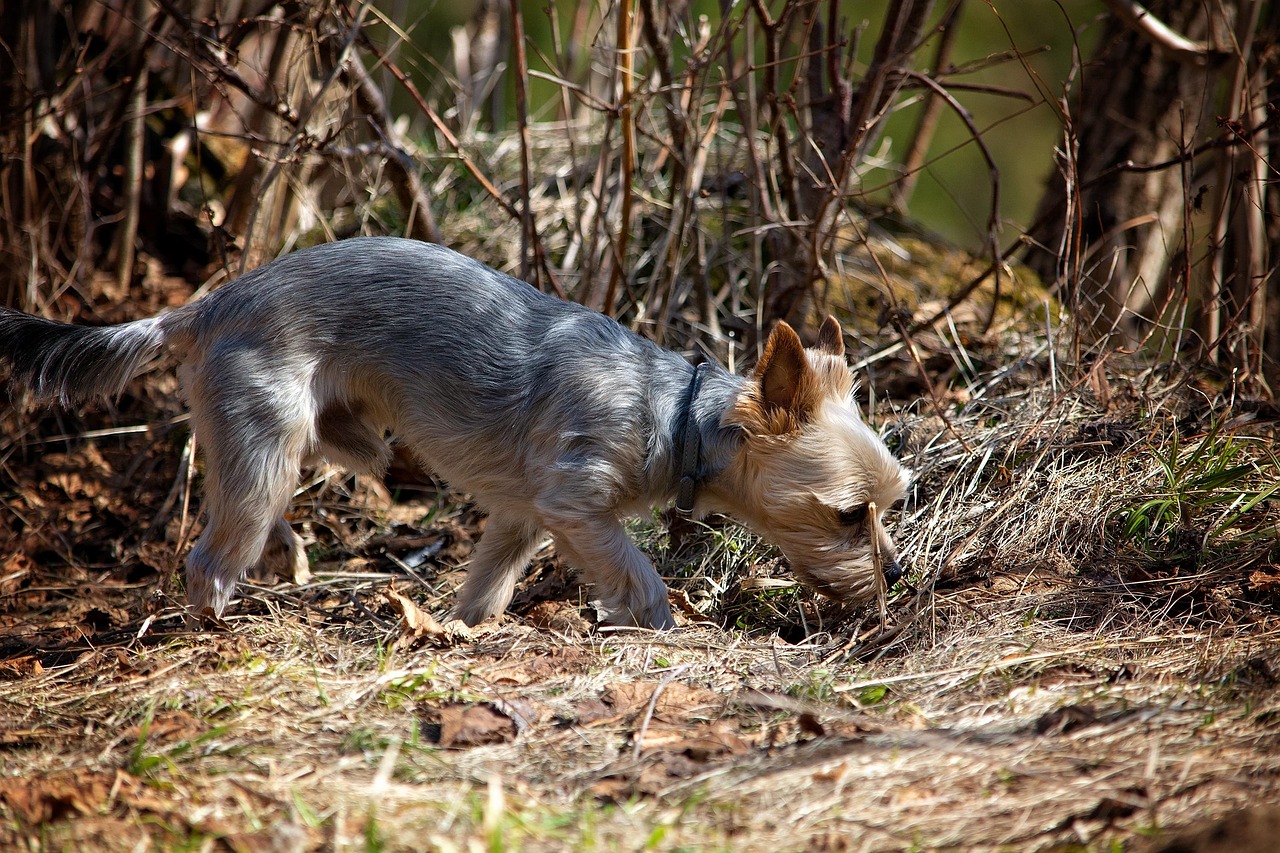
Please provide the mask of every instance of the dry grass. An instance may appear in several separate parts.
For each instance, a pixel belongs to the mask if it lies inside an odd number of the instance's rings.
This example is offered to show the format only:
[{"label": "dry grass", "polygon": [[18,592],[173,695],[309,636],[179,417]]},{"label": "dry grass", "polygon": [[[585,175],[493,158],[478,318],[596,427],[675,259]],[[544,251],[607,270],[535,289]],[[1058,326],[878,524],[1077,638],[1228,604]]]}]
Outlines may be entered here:
[{"label": "dry grass", "polygon": [[[794,586],[771,551],[731,526],[671,538],[651,522],[635,526],[679,596],[687,625],[671,635],[596,629],[579,590],[544,551],[517,599],[515,618],[474,632],[406,631],[388,587],[436,614],[446,609],[478,519],[457,497],[427,489],[399,500],[339,477],[317,478],[301,497],[300,527],[315,540],[316,579],[309,587],[251,586],[224,632],[183,631],[165,571],[157,578],[137,556],[164,550],[97,516],[99,541],[116,541],[114,560],[99,548],[69,549],[65,568],[51,555],[89,493],[104,507],[127,503],[127,482],[117,475],[56,482],[62,505],[37,487],[41,447],[10,446],[6,466],[19,485],[5,504],[30,524],[0,577],[5,651],[0,688],[2,846],[35,849],[781,849],[1135,849],[1156,832],[1276,799],[1280,786],[1280,616],[1276,602],[1276,502],[1265,499],[1221,530],[1223,508],[1280,480],[1270,446],[1240,433],[1274,438],[1274,427],[1196,402],[1197,395],[1152,381],[1104,416],[1092,391],[1053,389],[1044,342],[1032,343],[1020,366],[979,376],[949,423],[904,411],[883,420],[920,479],[896,529],[913,563],[912,588],[891,598],[888,622],[824,605]],[[1185,461],[1204,435],[1239,446],[1224,494],[1186,491],[1175,531],[1136,540],[1124,532],[1135,505],[1158,493],[1175,434]],[[136,434],[94,440],[109,471],[115,458],[156,456]],[[180,481],[172,460],[144,484]]]}]

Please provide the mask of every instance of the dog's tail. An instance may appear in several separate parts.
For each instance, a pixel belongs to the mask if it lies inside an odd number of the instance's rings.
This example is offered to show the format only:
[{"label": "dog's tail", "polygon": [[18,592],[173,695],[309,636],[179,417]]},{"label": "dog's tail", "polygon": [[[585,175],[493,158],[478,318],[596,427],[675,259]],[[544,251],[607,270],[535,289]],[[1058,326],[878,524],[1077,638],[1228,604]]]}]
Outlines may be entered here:
[{"label": "dog's tail", "polygon": [[67,407],[93,397],[117,395],[130,379],[146,370],[160,354],[165,342],[165,333],[159,317],[106,327],[80,327],[49,320],[0,307],[0,361],[7,361],[11,367],[10,383],[25,389],[27,400],[34,403],[57,400]]}]

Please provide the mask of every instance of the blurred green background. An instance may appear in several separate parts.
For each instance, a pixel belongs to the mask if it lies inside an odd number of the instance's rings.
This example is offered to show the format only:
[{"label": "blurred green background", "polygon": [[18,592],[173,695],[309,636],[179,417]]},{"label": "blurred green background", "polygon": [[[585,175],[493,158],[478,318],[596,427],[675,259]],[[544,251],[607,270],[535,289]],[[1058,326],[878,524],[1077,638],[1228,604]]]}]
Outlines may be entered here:
[{"label": "blurred green background", "polygon": [[[1030,221],[1053,162],[1053,149],[1061,140],[1061,124],[1054,103],[1061,96],[1074,64],[1091,53],[1103,8],[1099,0],[964,0],[949,65],[959,71],[946,77],[948,83],[995,87],[1027,93],[1034,101],[956,88],[952,95],[968,110],[998,165],[1001,183],[1001,242],[1007,246]],[[992,194],[987,166],[964,124],[950,106],[944,106],[926,163],[908,207],[908,215],[918,225],[964,247],[977,249],[984,244]],[[483,11],[481,1],[404,0],[384,10],[411,36],[414,49],[404,64],[417,68],[418,83],[425,91],[441,91],[449,74],[453,28],[465,25]],[[526,0],[523,4],[524,24],[529,41],[530,113],[534,120],[555,118],[562,91],[536,73],[557,73],[547,61],[556,54],[549,15],[554,8],[563,38],[580,12],[579,3]],[[893,181],[917,122],[923,92],[909,92],[889,121],[863,173],[862,186],[870,205],[888,203],[887,185]],[[871,56],[889,3],[845,1],[840,8],[844,31],[857,46],[854,81]],[[504,65],[501,80],[485,110],[486,124],[491,130],[514,124],[514,85]],[[695,0],[683,16],[695,22],[703,15],[713,31],[720,20],[721,4],[707,0]],[[592,58],[592,45],[561,43],[561,68],[567,59],[579,73]],[[917,69],[929,71],[937,40],[935,35],[916,55]],[[597,24],[593,44],[612,44],[612,17],[607,17],[603,33]],[[499,2],[492,10],[504,21],[509,15],[507,4]],[[743,15],[742,3],[726,4],[730,15]],[[939,20],[950,4],[937,3],[932,18]],[[688,52],[679,44],[670,46],[678,59]],[[606,52],[595,53],[597,64],[610,61]],[[510,63],[506,43],[498,59]],[[826,4],[817,5],[820,14],[826,15]]]}]

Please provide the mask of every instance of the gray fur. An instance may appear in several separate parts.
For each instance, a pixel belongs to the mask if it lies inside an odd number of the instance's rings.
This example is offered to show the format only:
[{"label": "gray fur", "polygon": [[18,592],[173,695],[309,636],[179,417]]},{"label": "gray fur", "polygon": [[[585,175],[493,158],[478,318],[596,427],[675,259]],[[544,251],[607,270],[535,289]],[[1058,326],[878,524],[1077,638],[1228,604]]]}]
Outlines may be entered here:
[{"label": "gray fur", "polygon": [[11,364],[13,382],[25,389],[31,403],[59,402],[67,407],[94,397],[117,395],[130,379],[142,372],[161,354],[165,336],[155,317],[120,326],[93,328],[71,326],[0,307],[0,352]]},{"label": "gray fur", "polygon": [[[431,469],[472,495],[491,517],[460,594],[457,614],[471,624],[502,612],[543,531],[551,533],[559,552],[597,587],[611,621],[663,628],[673,625],[663,581],[622,530],[622,517],[671,501],[679,476],[676,452],[692,368],[683,359],[590,310],[559,300],[443,247],[396,238],[358,238],[289,254],[220,288],[202,300],[150,319],[104,329],[80,329],[9,311],[0,313],[0,355],[13,365],[13,378],[40,398],[72,403],[93,395],[115,393],[166,347],[176,352],[198,442],[207,456],[206,530],[187,560],[188,598],[193,610],[221,615],[244,573],[256,565],[306,567],[298,541],[283,518],[302,465],[318,456],[363,473],[379,474],[391,456],[384,435],[395,435]],[[701,479],[711,484],[743,454],[744,430],[725,416],[752,384],[717,367],[708,373],[693,410],[703,441]],[[699,498],[698,511],[734,511],[733,501],[709,487]]]}]

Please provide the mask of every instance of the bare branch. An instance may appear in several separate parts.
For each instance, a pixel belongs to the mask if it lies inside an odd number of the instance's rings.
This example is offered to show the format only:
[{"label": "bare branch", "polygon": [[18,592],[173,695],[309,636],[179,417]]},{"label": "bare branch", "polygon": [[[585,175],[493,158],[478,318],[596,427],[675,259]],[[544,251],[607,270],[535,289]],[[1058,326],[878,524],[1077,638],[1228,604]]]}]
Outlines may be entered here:
[{"label": "bare branch", "polygon": [[1146,8],[1133,0],[1104,0],[1108,8],[1131,28],[1149,41],[1163,54],[1171,60],[1199,65],[1207,64],[1209,59],[1224,52],[1208,44],[1191,40],[1173,30],[1157,18]]}]

